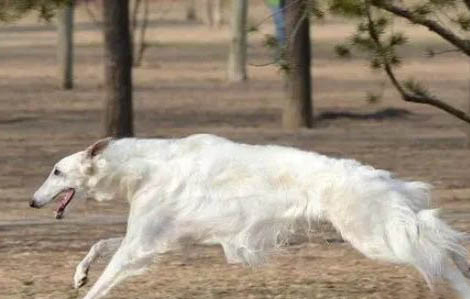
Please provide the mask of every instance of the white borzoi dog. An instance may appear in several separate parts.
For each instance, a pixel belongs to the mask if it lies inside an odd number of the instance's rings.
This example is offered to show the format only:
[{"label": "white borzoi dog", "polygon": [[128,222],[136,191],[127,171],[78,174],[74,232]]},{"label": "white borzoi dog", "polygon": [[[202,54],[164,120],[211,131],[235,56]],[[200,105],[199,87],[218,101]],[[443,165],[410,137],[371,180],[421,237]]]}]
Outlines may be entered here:
[{"label": "white borzoi dog", "polygon": [[91,197],[100,201],[123,198],[131,204],[125,238],[102,240],[95,244],[77,267],[74,279],[75,288],[79,288],[85,283],[90,265],[97,257],[113,253],[113,257],[101,276],[87,294],[86,299],[101,298],[117,283],[128,276],[138,274],[157,256],[177,247],[182,242],[217,243],[222,246],[228,262],[259,263],[270,252],[286,241],[292,231],[300,227],[309,228],[313,222],[327,220],[354,247],[369,258],[411,265],[418,269],[430,285],[437,279],[446,280],[464,299],[470,299],[469,268],[466,259],[466,249],[460,244],[465,238],[464,234],[455,231],[437,218],[436,211],[430,209],[430,186],[421,182],[406,182],[393,177],[389,172],[375,169],[352,160],[330,158],[319,154],[286,147],[249,145],[237,143],[213,135],[195,135],[181,139],[102,139],[85,150],[66,157],[57,163],[47,179],[35,194],[29,205],[39,208],[58,197],[57,218],[62,218],[70,201]]}]

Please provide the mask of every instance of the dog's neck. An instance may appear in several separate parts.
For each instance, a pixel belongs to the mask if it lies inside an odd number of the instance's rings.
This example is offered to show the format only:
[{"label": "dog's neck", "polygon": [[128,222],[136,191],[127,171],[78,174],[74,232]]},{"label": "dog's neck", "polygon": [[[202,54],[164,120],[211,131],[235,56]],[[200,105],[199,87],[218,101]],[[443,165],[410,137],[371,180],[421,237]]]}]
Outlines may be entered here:
[{"label": "dog's neck", "polygon": [[[122,141],[104,152],[102,158],[97,161],[95,169],[90,179],[89,188],[92,197],[99,201],[115,199],[125,199],[131,202],[135,197],[137,191],[144,185],[149,183],[153,178],[149,173],[155,174],[158,169],[163,165],[168,158],[167,156],[170,151],[168,149],[171,143],[166,140],[153,141],[152,144],[139,144],[139,147],[133,146],[131,138],[129,141]],[[125,156],[118,154],[122,151],[122,147],[128,147],[134,149],[131,153]],[[146,150],[146,146],[151,146],[151,151]],[[165,155],[159,155],[159,153],[165,153]]]}]

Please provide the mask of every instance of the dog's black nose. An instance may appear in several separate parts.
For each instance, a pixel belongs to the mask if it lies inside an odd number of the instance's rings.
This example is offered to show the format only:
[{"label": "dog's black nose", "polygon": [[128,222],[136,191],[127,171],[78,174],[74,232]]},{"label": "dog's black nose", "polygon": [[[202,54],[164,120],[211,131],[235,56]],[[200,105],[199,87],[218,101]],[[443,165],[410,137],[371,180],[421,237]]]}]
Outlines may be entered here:
[{"label": "dog's black nose", "polygon": [[29,206],[33,208],[36,208],[37,207],[35,202],[34,199],[31,199],[29,203]]}]

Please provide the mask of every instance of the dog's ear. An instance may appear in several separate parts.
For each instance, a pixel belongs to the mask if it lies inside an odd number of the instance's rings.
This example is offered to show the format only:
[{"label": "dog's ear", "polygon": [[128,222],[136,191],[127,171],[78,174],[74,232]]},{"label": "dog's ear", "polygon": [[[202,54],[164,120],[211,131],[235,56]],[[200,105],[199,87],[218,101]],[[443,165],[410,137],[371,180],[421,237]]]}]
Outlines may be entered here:
[{"label": "dog's ear", "polygon": [[99,140],[92,145],[87,148],[85,152],[86,152],[86,157],[91,159],[99,154],[104,151],[104,150],[109,144],[112,140],[112,138],[110,137],[109,137]]}]

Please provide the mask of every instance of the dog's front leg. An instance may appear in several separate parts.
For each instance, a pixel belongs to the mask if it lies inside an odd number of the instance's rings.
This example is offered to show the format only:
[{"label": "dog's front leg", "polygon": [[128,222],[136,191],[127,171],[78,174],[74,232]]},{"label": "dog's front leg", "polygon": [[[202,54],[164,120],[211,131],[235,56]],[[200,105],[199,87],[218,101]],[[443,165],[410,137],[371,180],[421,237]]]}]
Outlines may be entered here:
[{"label": "dog's front leg", "polygon": [[154,210],[150,210],[145,206],[139,209],[131,207],[131,213],[128,222],[127,234],[122,241],[120,246],[114,255],[102,274],[86,296],[85,299],[96,299],[101,298],[107,294],[111,288],[119,282],[127,277],[138,274],[149,264],[153,261],[154,257],[158,254],[162,254],[171,249],[171,244],[175,241],[174,230],[172,226],[172,221],[164,214],[159,214]]},{"label": "dog's front leg", "polygon": [[87,276],[89,269],[91,265],[97,258],[106,257],[114,254],[121,244],[123,237],[118,238],[113,238],[101,240],[94,244],[90,249],[88,253],[82,261],[77,265],[76,270],[74,276],[74,287],[79,288],[86,284],[87,280]]},{"label": "dog's front leg", "polygon": [[151,260],[150,255],[144,252],[137,242],[127,241],[126,237],[122,242],[120,247],[114,255],[102,274],[94,285],[87,294],[84,299],[96,299],[101,298],[106,295],[111,288],[121,280],[136,273],[147,265]]}]

